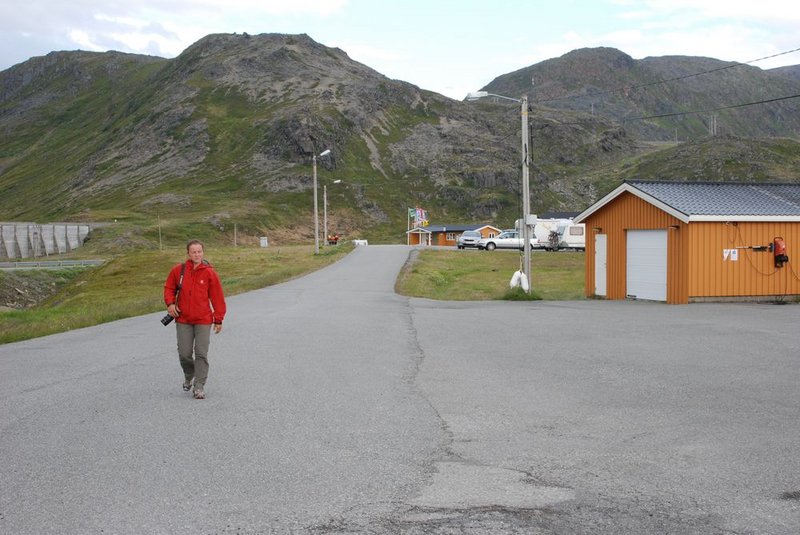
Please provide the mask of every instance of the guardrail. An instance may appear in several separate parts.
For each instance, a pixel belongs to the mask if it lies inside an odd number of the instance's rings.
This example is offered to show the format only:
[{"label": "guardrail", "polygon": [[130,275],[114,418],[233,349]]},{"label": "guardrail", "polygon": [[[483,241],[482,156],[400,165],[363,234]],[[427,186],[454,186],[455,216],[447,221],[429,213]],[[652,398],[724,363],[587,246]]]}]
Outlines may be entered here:
[{"label": "guardrail", "polygon": [[0,262],[0,269],[8,270],[25,269],[59,269],[73,267],[98,266],[103,264],[105,260],[59,260],[55,261],[49,260],[43,260],[41,261],[28,261],[6,262]]}]

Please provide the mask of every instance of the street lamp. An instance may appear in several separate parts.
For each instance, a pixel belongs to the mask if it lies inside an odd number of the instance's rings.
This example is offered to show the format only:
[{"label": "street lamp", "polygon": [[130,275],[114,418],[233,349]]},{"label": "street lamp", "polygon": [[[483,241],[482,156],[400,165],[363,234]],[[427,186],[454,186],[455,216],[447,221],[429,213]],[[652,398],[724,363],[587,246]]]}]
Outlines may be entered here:
[{"label": "street lamp", "polygon": [[523,236],[523,242],[524,260],[523,271],[528,282],[526,293],[530,293],[531,289],[531,266],[529,228],[528,222],[530,215],[529,165],[529,136],[528,113],[528,99],[527,94],[518,99],[491,93],[484,91],[478,91],[467,94],[466,100],[472,101],[487,97],[493,97],[512,101],[520,104],[521,108],[521,126],[522,156],[522,201],[523,211],[522,216],[523,226],[522,230]]},{"label": "street lamp", "polygon": [[[327,209],[328,205],[327,198],[327,185],[323,185],[323,223],[323,234],[327,244],[328,232],[328,226]],[[333,184],[338,184],[343,182],[339,179],[333,181]]]},{"label": "street lamp", "polygon": [[[315,254],[319,254],[319,228],[318,205],[318,194],[317,171],[316,159],[317,155],[316,154],[312,156],[313,172],[313,186],[314,194],[313,192],[314,208],[314,234]],[[323,157],[330,154],[332,150],[328,149],[319,154],[319,157]]]}]

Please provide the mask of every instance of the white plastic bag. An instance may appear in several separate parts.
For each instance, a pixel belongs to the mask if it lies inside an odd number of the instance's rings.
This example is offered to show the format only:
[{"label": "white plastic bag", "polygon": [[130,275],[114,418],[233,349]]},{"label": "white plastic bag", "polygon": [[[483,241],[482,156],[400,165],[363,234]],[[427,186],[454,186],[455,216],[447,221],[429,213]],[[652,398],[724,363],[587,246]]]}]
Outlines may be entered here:
[{"label": "white plastic bag", "polygon": [[529,285],[527,277],[522,274],[523,273],[517,272],[520,273],[520,285],[523,291],[527,293],[529,289]]}]

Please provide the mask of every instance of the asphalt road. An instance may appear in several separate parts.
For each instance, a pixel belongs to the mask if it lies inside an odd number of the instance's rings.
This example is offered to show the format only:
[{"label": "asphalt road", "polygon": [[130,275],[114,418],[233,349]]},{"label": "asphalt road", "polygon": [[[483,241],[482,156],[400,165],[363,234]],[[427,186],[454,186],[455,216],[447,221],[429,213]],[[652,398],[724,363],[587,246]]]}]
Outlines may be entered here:
[{"label": "asphalt road", "polygon": [[322,271],[278,286],[230,298],[224,331],[212,337],[208,398],[199,402],[181,390],[173,327],[161,327],[159,313],[25,342],[0,346],[0,534],[170,533],[249,534],[264,533],[756,533],[793,534],[800,532],[800,407],[799,306],[745,304],[672,306],[640,302],[450,303],[400,297],[393,292],[394,280],[410,249],[399,246],[366,246]]}]

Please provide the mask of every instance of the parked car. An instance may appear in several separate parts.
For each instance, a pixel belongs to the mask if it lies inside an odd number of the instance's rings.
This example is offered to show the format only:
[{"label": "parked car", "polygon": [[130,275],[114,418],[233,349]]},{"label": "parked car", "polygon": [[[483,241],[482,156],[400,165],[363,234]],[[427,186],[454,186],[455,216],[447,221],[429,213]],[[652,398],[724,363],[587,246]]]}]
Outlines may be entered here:
[{"label": "parked car", "polygon": [[467,230],[460,235],[457,240],[457,246],[459,249],[463,249],[467,247],[477,247],[478,242],[482,239],[482,235],[479,231],[475,230]]},{"label": "parked car", "polygon": [[[497,248],[504,249],[515,249],[522,250],[523,239],[520,232],[516,230],[506,230],[497,236],[492,238],[485,238],[480,240],[477,244],[478,249],[484,249],[490,251]],[[531,237],[529,241],[531,249],[534,246],[535,238]]]}]

